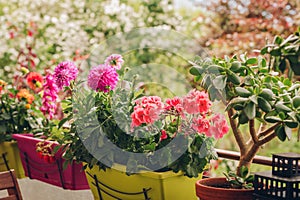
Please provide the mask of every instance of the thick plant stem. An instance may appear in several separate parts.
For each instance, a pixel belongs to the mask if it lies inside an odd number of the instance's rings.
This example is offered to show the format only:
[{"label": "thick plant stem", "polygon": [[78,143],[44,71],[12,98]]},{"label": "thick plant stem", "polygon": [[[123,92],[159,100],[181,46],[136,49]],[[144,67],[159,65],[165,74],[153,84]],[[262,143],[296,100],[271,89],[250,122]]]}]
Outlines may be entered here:
[{"label": "thick plant stem", "polygon": [[239,162],[236,173],[240,176],[241,175],[240,172],[241,167],[244,166],[248,168],[249,170],[250,168],[250,166],[254,158],[260,147],[260,145],[258,145],[258,144],[254,142],[254,143],[245,154],[241,154]]},{"label": "thick plant stem", "polygon": [[232,130],[235,138],[240,150],[242,156],[243,155],[244,155],[246,151],[246,144],[242,135],[240,131],[237,127],[236,121],[231,117],[234,115],[234,112],[232,108],[228,110],[228,115],[231,127],[232,127]]}]

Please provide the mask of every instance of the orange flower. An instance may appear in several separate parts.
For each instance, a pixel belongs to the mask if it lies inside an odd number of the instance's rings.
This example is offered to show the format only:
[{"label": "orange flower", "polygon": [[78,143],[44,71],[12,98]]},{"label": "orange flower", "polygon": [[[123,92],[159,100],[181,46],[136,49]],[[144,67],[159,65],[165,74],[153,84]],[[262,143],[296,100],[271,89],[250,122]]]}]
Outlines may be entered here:
[{"label": "orange flower", "polygon": [[35,97],[31,94],[29,92],[27,89],[21,89],[17,94],[17,98],[20,100],[26,100],[28,104],[31,104],[33,102],[34,98]]},{"label": "orange flower", "polygon": [[0,79],[0,93],[7,84],[6,82]]},{"label": "orange flower", "polygon": [[42,88],[43,82],[43,76],[36,72],[30,72],[27,77],[27,83],[29,87],[30,88],[35,91],[36,91]]},{"label": "orange flower", "polygon": [[31,107],[31,105],[29,103],[25,105],[26,110],[27,109],[30,109]]}]

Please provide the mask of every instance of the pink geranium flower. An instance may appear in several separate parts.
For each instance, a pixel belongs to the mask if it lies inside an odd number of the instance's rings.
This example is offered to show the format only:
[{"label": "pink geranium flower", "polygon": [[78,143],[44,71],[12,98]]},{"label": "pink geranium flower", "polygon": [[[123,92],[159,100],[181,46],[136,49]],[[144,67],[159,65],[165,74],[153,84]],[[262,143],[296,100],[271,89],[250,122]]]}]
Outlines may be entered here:
[{"label": "pink geranium flower", "polygon": [[116,86],[119,79],[118,76],[118,74],[115,69],[109,66],[104,64],[101,64],[91,69],[89,74],[88,77],[88,86],[94,90],[97,91],[109,92],[109,91],[114,89]]},{"label": "pink geranium flower", "polygon": [[184,109],[182,103],[182,99],[178,97],[175,97],[171,99],[167,99],[166,101],[165,110],[168,111],[174,111],[175,113],[175,115],[179,115],[184,118],[185,117],[184,113]]},{"label": "pink geranium flower", "polygon": [[211,106],[211,102],[209,99],[208,94],[202,91],[194,90],[193,90],[188,93],[188,94],[183,100],[183,106],[187,113],[192,114],[203,113],[208,113],[209,110]]},{"label": "pink geranium flower", "polygon": [[199,133],[202,134],[206,134],[210,127],[210,121],[204,117],[200,116],[197,118],[193,118],[193,122],[192,127],[193,128]]},{"label": "pink geranium flower", "polygon": [[74,63],[72,62],[66,61],[64,62],[60,62],[62,63],[58,64],[54,71],[54,77],[56,84],[60,90],[65,86],[69,86],[70,85],[70,81],[75,80],[78,74],[78,70]]},{"label": "pink geranium flower", "polygon": [[136,105],[132,114],[131,113],[132,122],[131,126],[132,128],[138,126],[139,126],[144,123],[147,124],[151,124],[158,120],[160,118],[160,114],[162,113],[164,106],[159,97],[155,96],[151,96],[147,97],[143,97],[140,99],[136,101]]},{"label": "pink geranium flower", "polygon": [[225,118],[224,115],[219,114],[215,114],[211,119],[212,123],[214,124],[210,126],[210,127],[206,133],[207,136],[212,137],[212,136],[217,139],[219,139],[223,137],[229,131],[229,127]]}]

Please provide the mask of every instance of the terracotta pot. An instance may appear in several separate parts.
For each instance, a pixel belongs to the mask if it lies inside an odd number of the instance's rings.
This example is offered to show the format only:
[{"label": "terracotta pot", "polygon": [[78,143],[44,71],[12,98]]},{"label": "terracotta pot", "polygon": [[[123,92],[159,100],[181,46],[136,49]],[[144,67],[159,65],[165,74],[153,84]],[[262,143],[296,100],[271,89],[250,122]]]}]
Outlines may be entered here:
[{"label": "terracotta pot", "polygon": [[226,182],[226,178],[205,178],[207,179],[202,179],[197,181],[196,184],[196,194],[200,199],[201,200],[230,200],[234,199],[243,200],[251,200],[253,199],[252,195],[254,190],[252,189],[235,189],[229,188],[213,187],[215,186],[219,186],[226,185],[227,181]]}]

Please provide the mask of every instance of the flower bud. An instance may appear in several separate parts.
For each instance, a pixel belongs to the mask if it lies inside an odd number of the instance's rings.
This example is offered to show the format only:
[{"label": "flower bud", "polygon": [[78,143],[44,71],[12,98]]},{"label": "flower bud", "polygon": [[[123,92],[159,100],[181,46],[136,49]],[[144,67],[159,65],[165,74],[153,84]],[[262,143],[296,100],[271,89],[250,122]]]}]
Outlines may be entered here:
[{"label": "flower bud", "polygon": [[22,67],[21,68],[21,73],[22,71],[23,75],[26,75],[28,72],[29,74],[29,72],[28,68]]},{"label": "flower bud", "polygon": [[35,84],[37,88],[41,88],[42,86],[41,82],[37,81]]}]

